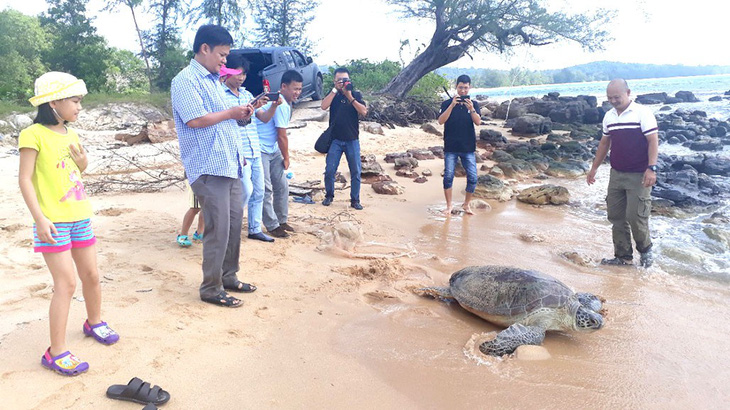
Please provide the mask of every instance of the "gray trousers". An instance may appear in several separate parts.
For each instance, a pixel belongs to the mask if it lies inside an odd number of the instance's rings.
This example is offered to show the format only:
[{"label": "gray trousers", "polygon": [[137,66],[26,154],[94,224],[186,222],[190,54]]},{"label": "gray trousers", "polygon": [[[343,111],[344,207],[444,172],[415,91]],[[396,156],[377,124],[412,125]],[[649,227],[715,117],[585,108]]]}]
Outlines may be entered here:
[{"label": "gray trousers", "polygon": [[264,194],[262,218],[264,225],[268,231],[272,231],[288,220],[288,181],[285,175],[282,153],[278,150],[273,154],[261,153],[261,157],[264,173],[264,180],[265,190]]},{"label": "gray trousers", "polygon": [[632,235],[636,244],[636,249],[641,253],[647,252],[652,246],[649,228],[649,218],[651,211],[651,187],[644,187],[642,183],[643,173],[620,172],[612,169],[610,175],[606,200],[608,219],[612,224],[612,230],[614,249],[614,256],[622,259],[631,260],[633,256],[631,239]]},{"label": "gray trousers", "polygon": [[242,193],[242,184],[240,179],[208,175],[202,175],[190,186],[200,202],[205,224],[205,233],[203,239],[203,280],[200,286],[200,298],[214,297],[224,290],[224,286],[229,287],[235,286],[238,282],[237,273],[239,269],[239,260],[243,212]]}]

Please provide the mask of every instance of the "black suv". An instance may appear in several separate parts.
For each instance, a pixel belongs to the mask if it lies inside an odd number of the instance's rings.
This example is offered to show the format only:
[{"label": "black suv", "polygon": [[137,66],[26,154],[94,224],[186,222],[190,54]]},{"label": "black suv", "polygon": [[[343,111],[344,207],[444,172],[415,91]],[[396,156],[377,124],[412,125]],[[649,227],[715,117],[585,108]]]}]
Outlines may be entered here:
[{"label": "black suv", "polygon": [[311,58],[306,56],[301,52],[291,47],[267,47],[263,48],[247,48],[231,50],[231,54],[242,54],[250,63],[250,69],[243,86],[255,96],[263,92],[263,79],[268,79],[272,91],[278,91],[281,83],[281,78],[284,72],[291,69],[298,71],[303,77],[303,87],[300,99],[311,97],[315,100],[321,100],[324,96],[323,76],[321,71]]}]

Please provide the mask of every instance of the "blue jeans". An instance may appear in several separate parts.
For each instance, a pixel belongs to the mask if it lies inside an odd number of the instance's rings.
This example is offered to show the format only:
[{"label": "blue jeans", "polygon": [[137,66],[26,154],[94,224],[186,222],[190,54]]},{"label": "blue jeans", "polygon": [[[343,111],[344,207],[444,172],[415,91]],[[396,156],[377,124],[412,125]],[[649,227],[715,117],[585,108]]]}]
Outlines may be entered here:
[{"label": "blue jeans", "polygon": [[444,190],[452,188],[455,168],[457,158],[460,158],[463,166],[467,174],[467,179],[466,192],[470,193],[474,193],[477,183],[477,172],[475,154],[474,152],[444,152],[444,165],[445,163],[443,182]]},{"label": "blue jeans", "polygon": [[326,156],[325,183],[326,197],[330,198],[334,198],[334,188],[335,176],[343,153],[345,154],[351,176],[351,189],[350,194],[351,202],[356,203],[360,202],[359,196],[361,183],[361,170],[360,147],[359,140],[345,141],[334,139]]},{"label": "blue jeans", "polygon": [[242,169],[242,175],[241,179],[242,187],[242,207],[245,208],[250,198],[252,193],[251,172],[251,164],[247,158],[246,161],[246,165]]},{"label": "blue jeans", "polygon": [[[248,198],[248,213],[247,217],[248,223],[248,234],[254,234],[262,232],[262,219],[264,192],[265,185],[264,180],[264,170],[260,156],[255,158],[246,158],[247,164],[250,165],[250,174],[247,183],[244,181],[244,196],[246,196],[246,183],[250,186]],[[246,207],[246,202],[244,199],[244,207]]]}]

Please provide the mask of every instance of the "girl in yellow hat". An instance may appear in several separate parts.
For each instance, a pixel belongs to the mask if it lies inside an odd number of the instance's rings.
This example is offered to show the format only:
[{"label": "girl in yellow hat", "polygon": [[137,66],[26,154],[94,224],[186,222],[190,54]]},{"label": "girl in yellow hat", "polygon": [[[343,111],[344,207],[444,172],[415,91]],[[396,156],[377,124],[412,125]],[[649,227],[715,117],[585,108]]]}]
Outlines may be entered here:
[{"label": "girl in yellow hat", "polygon": [[78,133],[65,125],[76,120],[81,109],[81,101],[87,90],[84,81],[63,72],[48,72],[35,81],[35,95],[29,101],[39,110],[33,124],[20,133],[18,144],[20,153],[19,184],[25,202],[34,220],[34,251],[42,254],[53,278],[54,290],[49,313],[51,344],[42,357],[42,366],[71,377],[88,370],[89,366],[66,349],[66,330],[71,300],[76,288],[74,264],[81,280],[87,315],[83,328],[84,334],[104,344],[113,344],[119,340],[119,335],[101,320],[101,289],[96,259],[95,238],[90,221],[92,212],[81,177],[88,164],[86,152],[79,142]]}]

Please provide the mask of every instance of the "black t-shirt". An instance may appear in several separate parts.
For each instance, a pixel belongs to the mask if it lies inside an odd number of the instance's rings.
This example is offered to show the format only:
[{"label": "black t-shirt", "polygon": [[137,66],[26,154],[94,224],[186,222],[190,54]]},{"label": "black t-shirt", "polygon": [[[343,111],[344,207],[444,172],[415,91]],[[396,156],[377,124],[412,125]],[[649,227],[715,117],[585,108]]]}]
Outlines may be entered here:
[{"label": "black t-shirt", "polygon": [[[329,124],[332,128],[332,134],[334,138],[343,141],[349,141],[358,139],[359,135],[359,114],[346,97],[342,93],[338,92],[333,99],[330,108],[330,113]],[[353,97],[361,104],[365,105],[360,92],[352,91]],[[336,120],[336,123],[332,123]]]},{"label": "black t-shirt", "polygon": [[[474,123],[465,104],[458,104],[453,108],[449,117],[444,125],[444,152],[476,152],[476,136]],[[448,99],[441,104],[440,115],[444,112],[452,102],[452,99]],[[477,101],[473,100],[472,101],[476,113],[480,115],[480,109]]]}]

